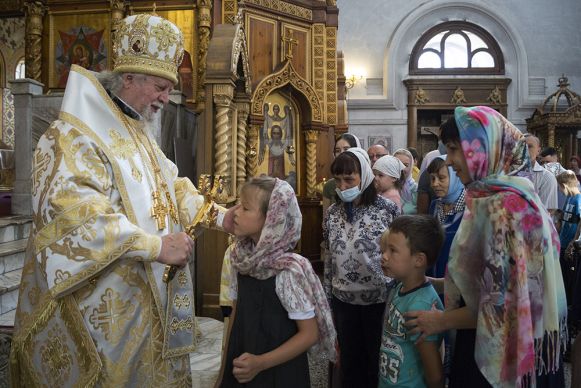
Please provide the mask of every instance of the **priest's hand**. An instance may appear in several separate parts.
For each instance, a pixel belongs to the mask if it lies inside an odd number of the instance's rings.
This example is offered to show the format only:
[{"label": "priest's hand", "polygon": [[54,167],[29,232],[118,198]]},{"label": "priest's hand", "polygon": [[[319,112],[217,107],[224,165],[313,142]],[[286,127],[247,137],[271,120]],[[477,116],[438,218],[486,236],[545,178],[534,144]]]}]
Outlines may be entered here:
[{"label": "priest's hand", "polygon": [[240,384],[249,382],[259,373],[263,370],[262,364],[260,356],[255,355],[248,353],[244,353],[233,360],[233,374]]},{"label": "priest's hand", "polygon": [[177,233],[169,234],[162,237],[162,245],[160,253],[157,259],[158,262],[169,265],[175,265],[179,267],[185,266],[193,248],[193,240],[184,232]]},{"label": "priest's hand", "polygon": [[232,234],[234,233],[234,213],[237,208],[241,206],[238,204],[228,209],[224,217],[223,221],[222,226],[225,232]]}]

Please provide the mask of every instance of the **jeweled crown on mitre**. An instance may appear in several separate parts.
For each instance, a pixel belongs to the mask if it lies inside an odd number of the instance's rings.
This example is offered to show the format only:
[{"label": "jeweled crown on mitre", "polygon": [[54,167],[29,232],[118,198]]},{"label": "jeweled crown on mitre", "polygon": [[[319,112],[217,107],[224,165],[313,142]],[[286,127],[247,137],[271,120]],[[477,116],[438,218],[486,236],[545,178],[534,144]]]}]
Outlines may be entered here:
[{"label": "jeweled crown on mitre", "polygon": [[169,21],[158,16],[146,14],[131,15],[120,21],[117,33],[117,37],[113,43],[113,49],[117,56],[113,70],[114,72],[135,73],[140,73],[158,76],[168,79],[177,85],[177,70],[182,61],[184,52],[183,45],[183,37],[179,28]]}]

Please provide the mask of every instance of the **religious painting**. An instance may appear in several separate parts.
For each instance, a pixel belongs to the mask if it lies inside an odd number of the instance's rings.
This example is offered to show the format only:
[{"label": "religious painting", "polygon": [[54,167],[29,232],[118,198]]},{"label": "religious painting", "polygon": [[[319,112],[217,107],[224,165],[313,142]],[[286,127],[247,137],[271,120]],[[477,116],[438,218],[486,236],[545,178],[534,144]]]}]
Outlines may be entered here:
[{"label": "religious painting", "polygon": [[297,146],[298,124],[297,110],[293,106],[291,102],[281,94],[275,93],[268,96],[263,107],[264,122],[261,128],[259,139],[258,162],[257,175],[266,175],[278,178],[287,181],[297,193]]},{"label": "religious painting", "polygon": [[98,14],[94,15],[53,15],[50,19],[50,35],[49,88],[65,88],[70,70],[73,64],[81,66],[92,71],[99,72],[107,69],[109,65],[109,53],[110,19],[108,14]]},{"label": "religious painting", "polygon": [[368,147],[370,147],[373,145],[381,145],[385,147],[391,154],[392,152],[392,137],[390,136],[378,135],[370,135],[372,136],[368,136]]}]

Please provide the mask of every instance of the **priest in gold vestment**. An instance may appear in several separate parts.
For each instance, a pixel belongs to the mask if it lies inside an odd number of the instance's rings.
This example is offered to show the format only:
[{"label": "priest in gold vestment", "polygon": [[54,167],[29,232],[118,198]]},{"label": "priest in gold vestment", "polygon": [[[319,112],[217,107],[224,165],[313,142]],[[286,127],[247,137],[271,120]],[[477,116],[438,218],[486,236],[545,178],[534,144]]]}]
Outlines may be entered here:
[{"label": "priest in gold vestment", "polygon": [[[183,36],[175,25],[157,16],[137,15],[122,20],[114,47],[118,57],[113,72],[96,74],[78,66],[72,66],[58,120],[52,123],[40,140],[34,154],[33,183],[33,227],[23,270],[11,357],[11,382],[14,387],[82,387],[183,387],[192,385],[188,354],[195,349],[196,333],[192,278],[186,261],[194,243],[184,231],[205,201],[188,178],[178,178],[176,166],[164,156],[149,130],[154,117],[168,101],[170,91],[177,82],[177,70],[183,55]],[[167,284],[162,280],[165,269],[169,263],[178,267],[175,275]],[[228,229],[232,218],[221,210],[218,216],[218,225]]]}]

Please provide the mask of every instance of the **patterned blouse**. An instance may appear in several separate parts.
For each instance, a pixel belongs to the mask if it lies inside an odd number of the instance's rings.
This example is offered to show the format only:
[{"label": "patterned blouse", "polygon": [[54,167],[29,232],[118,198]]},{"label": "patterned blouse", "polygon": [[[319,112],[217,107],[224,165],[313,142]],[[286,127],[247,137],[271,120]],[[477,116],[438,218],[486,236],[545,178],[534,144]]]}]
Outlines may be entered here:
[{"label": "patterned blouse", "polygon": [[335,203],[330,206],[324,220],[323,227],[323,236],[326,250],[324,261],[324,286],[326,294],[329,300],[334,296],[343,302],[361,305],[366,305],[385,302],[390,288],[393,282],[391,278],[384,276],[381,267],[381,260],[380,239],[382,234],[400,213],[398,207],[391,200],[378,196],[375,202],[369,206],[354,207],[353,223],[348,222],[343,203]]}]

